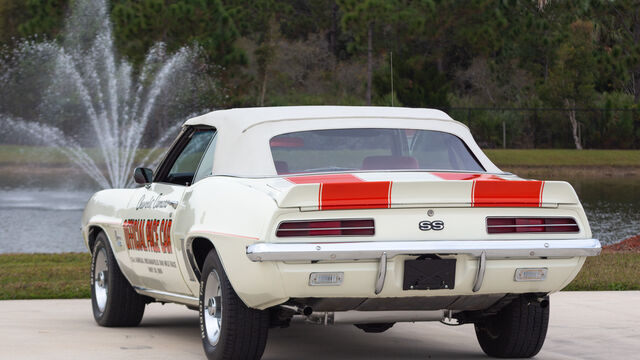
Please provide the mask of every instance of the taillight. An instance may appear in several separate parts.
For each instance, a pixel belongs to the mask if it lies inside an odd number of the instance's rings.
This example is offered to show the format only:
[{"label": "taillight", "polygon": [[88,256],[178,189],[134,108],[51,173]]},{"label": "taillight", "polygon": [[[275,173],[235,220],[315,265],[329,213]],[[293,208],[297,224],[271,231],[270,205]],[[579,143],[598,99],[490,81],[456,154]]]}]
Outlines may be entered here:
[{"label": "taillight", "polygon": [[375,234],[374,219],[359,220],[333,220],[311,221],[287,221],[280,223],[276,232],[276,236],[281,237],[308,236],[371,236]]},{"label": "taillight", "polygon": [[539,232],[554,233],[579,232],[579,228],[574,218],[565,217],[554,217],[550,218],[536,217],[489,217],[487,220],[487,231],[489,234],[508,233],[534,233]]}]

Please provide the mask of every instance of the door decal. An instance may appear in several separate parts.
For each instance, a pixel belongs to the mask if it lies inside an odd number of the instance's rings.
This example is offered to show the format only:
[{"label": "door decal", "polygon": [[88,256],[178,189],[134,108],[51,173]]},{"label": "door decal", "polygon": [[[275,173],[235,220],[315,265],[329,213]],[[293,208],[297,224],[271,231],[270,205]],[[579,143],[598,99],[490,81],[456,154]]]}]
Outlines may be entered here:
[{"label": "door decal", "polygon": [[123,228],[127,249],[148,252],[172,254],[171,237],[170,235],[172,223],[172,219],[128,219],[124,221]]}]

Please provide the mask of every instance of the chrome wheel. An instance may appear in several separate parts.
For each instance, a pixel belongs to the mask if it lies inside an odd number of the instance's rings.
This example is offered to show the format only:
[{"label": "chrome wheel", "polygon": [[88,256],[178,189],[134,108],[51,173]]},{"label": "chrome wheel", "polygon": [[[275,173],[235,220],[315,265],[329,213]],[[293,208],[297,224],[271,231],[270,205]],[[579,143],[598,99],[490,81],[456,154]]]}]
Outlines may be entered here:
[{"label": "chrome wheel", "polygon": [[104,312],[106,307],[108,295],[108,268],[106,250],[103,248],[101,248],[96,255],[94,267],[94,295],[96,302],[96,304],[100,312]]},{"label": "chrome wheel", "polygon": [[221,290],[220,277],[215,269],[209,273],[205,283],[204,304],[204,310],[203,314],[206,331],[207,339],[211,346],[215,346],[218,342],[221,334],[222,316],[222,305],[221,298],[222,292]]}]

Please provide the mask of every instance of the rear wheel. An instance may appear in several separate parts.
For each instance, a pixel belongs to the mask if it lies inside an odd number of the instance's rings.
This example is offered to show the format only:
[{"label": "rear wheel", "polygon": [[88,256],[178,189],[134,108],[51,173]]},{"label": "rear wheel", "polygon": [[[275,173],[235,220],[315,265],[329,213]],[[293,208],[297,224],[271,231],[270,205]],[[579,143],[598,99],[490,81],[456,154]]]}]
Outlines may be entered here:
[{"label": "rear wheel", "polygon": [[544,344],[549,320],[549,302],[548,297],[541,302],[528,300],[521,296],[499,311],[496,315],[475,324],[476,336],[483,351],[489,356],[501,358],[527,358],[535,356]]},{"label": "rear wheel", "polygon": [[269,325],[269,312],[248,308],[237,295],[230,284],[216,251],[211,249],[204,262],[200,285],[199,311],[200,315],[201,335],[204,350],[208,359],[260,359],[265,349]]},{"label": "rear wheel", "polygon": [[143,316],[146,302],[144,297],[136,293],[120,270],[108,242],[106,235],[102,232],[97,235],[92,254],[91,273],[91,300],[94,318],[99,325],[109,327],[138,326]]}]

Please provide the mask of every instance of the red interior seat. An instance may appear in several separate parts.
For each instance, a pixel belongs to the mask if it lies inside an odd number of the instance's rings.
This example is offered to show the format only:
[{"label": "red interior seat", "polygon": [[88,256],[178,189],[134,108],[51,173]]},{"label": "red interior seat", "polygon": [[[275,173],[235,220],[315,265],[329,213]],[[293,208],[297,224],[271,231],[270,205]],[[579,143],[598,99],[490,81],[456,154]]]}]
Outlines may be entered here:
[{"label": "red interior seat", "polygon": [[370,156],[363,159],[362,170],[366,170],[403,169],[419,169],[417,160],[413,157],[405,156]]}]

